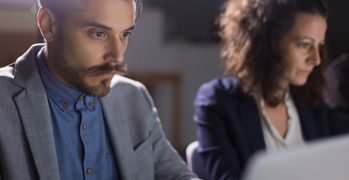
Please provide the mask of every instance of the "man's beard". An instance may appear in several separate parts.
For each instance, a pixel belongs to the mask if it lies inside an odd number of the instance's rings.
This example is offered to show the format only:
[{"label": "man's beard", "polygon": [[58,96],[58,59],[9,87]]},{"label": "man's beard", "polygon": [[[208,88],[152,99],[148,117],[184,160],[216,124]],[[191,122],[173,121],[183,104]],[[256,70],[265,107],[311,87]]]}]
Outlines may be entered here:
[{"label": "man's beard", "polygon": [[[127,71],[126,65],[125,64],[120,62],[121,63],[105,63],[99,66],[95,66],[85,70],[80,70],[72,68],[66,67],[65,69],[65,73],[67,74],[71,74],[70,77],[71,77],[69,83],[73,84],[73,85],[81,91],[82,91],[92,96],[98,97],[102,97],[108,94],[110,89],[110,83],[111,79],[107,79],[101,80],[97,86],[90,86],[85,82],[83,80],[84,77],[93,76],[97,76],[106,73],[115,72],[115,74],[121,75],[125,75]],[[67,72],[70,71],[70,73]],[[69,78],[69,76],[66,77]]]},{"label": "man's beard", "polygon": [[[81,67],[73,66],[75,65],[69,61],[75,61],[67,59],[63,56],[63,48],[58,47],[53,51],[48,52],[55,57],[54,62],[54,67],[59,74],[59,75],[64,81],[68,83],[68,86],[72,86],[72,87],[81,91],[91,96],[102,97],[108,94],[110,90],[110,83],[111,79],[106,79],[102,80],[95,86],[87,85],[89,84],[83,80],[89,77],[96,77],[102,74],[114,72],[119,75],[125,75],[127,72],[127,68],[125,64],[121,62],[116,62],[116,60],[109,60],[105,63],[98,66],[96,66],[85,69]],[[61,45],[64,43],[60,43]]]}]

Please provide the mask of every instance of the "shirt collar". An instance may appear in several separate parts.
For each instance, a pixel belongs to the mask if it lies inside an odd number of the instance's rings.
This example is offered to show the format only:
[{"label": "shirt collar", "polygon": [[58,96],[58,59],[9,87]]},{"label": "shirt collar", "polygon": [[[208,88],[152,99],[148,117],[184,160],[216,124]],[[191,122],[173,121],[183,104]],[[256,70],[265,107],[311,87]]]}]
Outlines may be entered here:
[{"label": "shirt collar", "polygon": [[73,108],[75,103],[79,98],[80,96],[84,97],[85,95],[81,92],[80,91],[73,88],[67,86],[58,81],[52,74],[49,70],[45,62],[44,50],[44,46],[39,52],[36,59],[37,59],[37,63],[39,71],[40,74],[47,93],[55,102],[59,104],[59,106],[63,111],[66,110]]}]

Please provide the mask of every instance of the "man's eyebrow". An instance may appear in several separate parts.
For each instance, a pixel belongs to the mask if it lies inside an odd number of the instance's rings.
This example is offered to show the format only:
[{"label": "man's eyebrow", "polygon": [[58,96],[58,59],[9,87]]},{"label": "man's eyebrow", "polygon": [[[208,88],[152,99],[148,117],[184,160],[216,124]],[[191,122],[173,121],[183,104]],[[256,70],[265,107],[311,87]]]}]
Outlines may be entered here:
[{"label": "man's eyebrow", "polygon": [[[86,23],[82,23],[81,26],[84,27],[92,27],[104,29],[108,30],[112,30],[112,28],[102,24],[95,22],[84,22]],[[125,31],[131,31],[135,29],[135,25],[132,25],[132,26],[126,29]]]},{"label": "man's eyebrow", "polygon": [[131,31],[135,29],[135,25],[132,25],[132,26],[126,29],[125,31]]},{"label": "man's eyebrow", "polygon": [[82,23],[81,26],[84,27],[92,27],[104,29],[108,30],[112,30],[112,28],[102,24],[95,22],[84,22],[86,23]]}]

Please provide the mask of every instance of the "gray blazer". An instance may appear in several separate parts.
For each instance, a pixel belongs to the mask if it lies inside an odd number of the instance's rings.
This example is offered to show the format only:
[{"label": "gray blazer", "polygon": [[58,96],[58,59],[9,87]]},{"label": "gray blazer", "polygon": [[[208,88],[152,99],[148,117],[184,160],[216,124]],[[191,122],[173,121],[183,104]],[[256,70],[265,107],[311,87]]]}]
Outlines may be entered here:
[{"label": "gray blazer", "polygon": [[[0,69],[0,179],[7,180],[59,180],[60,178],[50,111],[46,93],[35,64],[35,57],[43,45],[39,44],[33,46],[13,64]],[[116,75],[112,80],[110,93],[101,100],[108,130],[111,138],[111,143],[122,180],[148,180],[157,179],[161,180],[172,179],[190,179],[195,177],[186,167],[184,163],[167,140],[161,128],[157,112],[151,99],[145,88],[141,83]]]}]

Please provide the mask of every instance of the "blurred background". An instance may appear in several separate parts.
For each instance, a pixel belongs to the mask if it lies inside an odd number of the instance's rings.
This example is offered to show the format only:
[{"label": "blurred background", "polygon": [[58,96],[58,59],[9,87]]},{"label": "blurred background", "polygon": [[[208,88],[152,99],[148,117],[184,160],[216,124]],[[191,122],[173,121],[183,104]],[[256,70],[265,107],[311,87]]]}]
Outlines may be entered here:
[{"label": "blurred background", "polygon": [[[198,87],[203,83],[223,74],[223,68],[220,58],[220,44],[215,23],[215,19],[219,14],[223,0],[145,0],[144,10],[138,20],[134,35],[130,40],[129,47],[125,59],[129,69],[129,76],[144,83],[148,88],[153,97],[167,136],[178,151],[182,154],[188,144],[196,139],[195,126],[192,119],[194,111],[193,102]],[[0,67],[11,63],[32,44],[42,41],[36,25],[36,0],[0,0]],[[327,37],[330,58],[332,59],[349,51],[349,23],[345,20],[349,15],[349,1],[327,0],[330,13],[328,22],[329,26]]]}]

